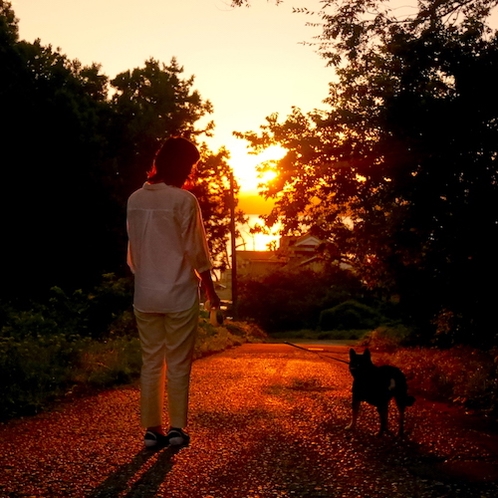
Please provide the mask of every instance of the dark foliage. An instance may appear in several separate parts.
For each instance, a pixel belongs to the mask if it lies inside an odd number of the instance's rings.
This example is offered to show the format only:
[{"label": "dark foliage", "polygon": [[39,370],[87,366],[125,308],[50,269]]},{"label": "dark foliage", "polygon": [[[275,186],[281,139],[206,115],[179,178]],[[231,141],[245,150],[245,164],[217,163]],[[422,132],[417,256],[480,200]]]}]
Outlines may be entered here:
[{"label": "dark foliage", "polygon": [[[193,77],[182,79],[183,71],[174,58],[168,66],[150,58],[143,67],[123,72],[110,81],[96,64],[88,67],[37,41],[30,43],[19,40],[17,22],[10,2],[1,0],[0,5],[0,106],[4,125],[0,137],[3,193],[0,197],[0,221],[4,235],[0,253],[4,265],[0,287],[0,297],[14,301],[40,298],[54,285],[70,291],[81,288],[89,289],[98,283],[103,273],[126,274],[126,237],[125,222],[126,200],[130,193],[141,186],[161,141],[172,134],[181,134],[195,140],[202,134],[208,134],[213,127],[213,122],[200,130],[196,123],[213,109],[193,88]],[[227,151],[215,154],[203,145],[203,164],[210,164],[203,172],[204,186],[198,194],[200,203],[209,222],[207,231],[214,255],[222,267],[227,261],[221,247],[229,231],[227,216],[229,208],[226,202],[212,208],[211,193],[219,198],[226,187]]]},{"label": "dark foliage", "polygon": [[320,313],[323,309],[330,307],[343,301],[361,295],[363,291],[357,279],[348,271],[333,268],[320,274],[310,270],[282,270],[259,277],[241,279],[239,286],[240,297],[239,314],[241,319],[252,320],[266,331],[271,332],[303,329],[307,328],[314,329],[318,324]]},{"label": "dark foliage", "polygon": [[319,319],[319,328],[324,331],[333,330],[373,330],[382,322],[383,318],[377,310],[354,300],[348,300],[334,307],[321,311]]},{"label": "dark foliage", "polygon": [[389,2],[350,0],[343,2],[332,0],[318,14],[324,27],[319,49],[338,73],[338,80],[330,85],[329,110],[305,115],[297,109],[282,123],[275,114],[268,118],[260,133],[239,134],[258,150],[277,143],[289,151],[276,167],[278,178],[267,185],[264,194],[276,199],[275,210],[266,218],[269,225],[282,221],[285,233],[312,232],[327,240],[339,259],[349,261],[366,285],[387,297],[397,295],[404,320],[418,329],[420,340],[449,345],[462,342],[485,348],[497,341],[494,307],[497,296],[498,261],[494,255],[498,251],[497,167],[498,149],[498,34],[487,26],[490,10],[498,4],[495,0],[420,2],[413,15],[398,19]]}]

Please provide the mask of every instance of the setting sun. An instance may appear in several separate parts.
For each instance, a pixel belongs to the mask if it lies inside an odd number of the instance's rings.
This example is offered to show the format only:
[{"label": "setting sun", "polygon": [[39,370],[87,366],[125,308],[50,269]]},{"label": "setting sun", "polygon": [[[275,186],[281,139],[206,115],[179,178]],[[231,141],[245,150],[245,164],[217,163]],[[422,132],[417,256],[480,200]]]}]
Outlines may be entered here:
[{"label": "setting sun", "polygon": [[237,241],[238,247],[243,250],[249,250],[266,251],[270,243],[279,243],[278,229],[274,229],[271,234],[259,233],[250,233],[256,225],[264,226],[264,222],[258,216],[270,213],[274,203],[271,199],[267,200],[258,194],[258,186],[271,180],[276,177],[276,171],[269,170],[262,173],[257,171],[257,166],[267,161],[278,160],[286,155],[286,150],[279,146],[273,146],[258,154],[249,154],[243,142],[237,142],[230,147],[231,156],[230,163],[240,187],[238,207],[248,216],[248,222],[238,227],[240,236]]},{"label": "setting sun", "polygon": [[285,149],[279,146],[273,146],[258,154],[249,154],[243,142],[237,142],[230,147],[231,156],[230,163],[233,169],[236,179],[240,186],[238,207],[247,215],[248,220],[246,224],[238,226],[239,234],[237,241],[238,250],[266,251],[271,243],[278,244],[279,237],[278,228],[274,228],[270,234],[260,233],[251,233],[255,226],[264,226],[264,221],[258,216],[270,213],[274,203],[271,199],[267,200],[258,194],[258,185],[270,181],[276,177],[276,172],[269,170],[262,173],[257,171],[257,166],[266,161],[281,159],[286,153]]},{"label": "setting sun", "polygon": [[277,160],[281,159],[286,154],[286,150],[278,145],[272,146],[259,154],[249,154],[243,143],[237,144],[230,147],[230,152],[231,156],[230,163],[233,169],[236,178],[240,186],[240,190],[241,194],[256,194],[258,190],[258,185],[272,180],[276,176],[275,172],[270,170],[260,173],[256,170],[257,166],[266,161]]},{"label": "setting sun", "polygon": [[[194,88],[203,100],[209,100],[214,110],[204,119],[216,123],[213,136],[198,136],[213,152],[225,148],[230,154],[229,164],[239,185],[238,207],[250,217],[250,229],[258,220],[258,215],[269,214],[274,202],[258,195],[258,186],[275,178],[274,172],[257,173],[256,166],[265,161],[282,158],[286,151],[275,146],[258,155],[248,154],[247,142],[233,136],[234,130],[242,133],[257,129],[268,115],[275,113],[285,116],[296,106],[304,111],[320,107],[328,93],[328,84],[334,72],[319,55],[302,43],[318,34],[320,29],[306,25],[306,17],[296,15],[291,5],[263,1],[253,2],[250,9],[233,8],[223,0],[208,2],[185,0],[181,2],[159,2],[155,0],[144,0],[140,5],[140,22],[137,23],[137,4],[128,0],[120,1],[119,17],[107,3],[100,0],[37,0],[14,0],[13,4],[19,23],[19,37],[28,42],[39,40],[43,44],[58,47],[70,60],[77,59],[84,67],[95,63],[102,67],[102,73],[112,79],[122,72],[140,68],[150,58],[167,65],[174,57],[184,72],[182,77],[195,79]],[[265,249],[270,238],[261,234],[249,234],[245,226],[244,239],[247,249]],[[206,124],[201,121],[198,128],[203,130]],[[319,0],[313,0],[314,5],[319,6]],[[184,28],[188,19],[189,30]]]}]

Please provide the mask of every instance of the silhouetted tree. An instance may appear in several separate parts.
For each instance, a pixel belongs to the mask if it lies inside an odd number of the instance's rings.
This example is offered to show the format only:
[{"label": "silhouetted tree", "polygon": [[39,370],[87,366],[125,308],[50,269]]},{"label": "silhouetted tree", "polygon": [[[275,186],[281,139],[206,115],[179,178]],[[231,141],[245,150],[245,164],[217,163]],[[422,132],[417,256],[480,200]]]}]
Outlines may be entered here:
[{"label": "silhouetted tree", "polygon": [[2,54],[8,54],[8,71],[4,72],[2,67],[0,102],[3,122],[7,125],[1,135],[4,191],[1,202],[1,224],[5,236],[2,246],[2,259],[5,265],[2,280],[2,295],[28,294],[54,283],[67,284],[71,281],[85,281],[94,271],[101,272],[111,248],[105,222],[109,196],[103,180],[109,173],[103,169],[102,146],[105,142],[102,115],[107,112],[107,104],[96,100],[84,87],[90,83],[90,69],[84,70],[77,61],[71,61],[50,46],[43,47],[38,40],[31,44],[18,41],[15,21],[11,21],[10,37],[1,36]]},{"label": "silhouetted tree", "polygon": [[130,193],[141,185],[145,178],[145,172],[149,169],[161,141],[170,136],[179,134],[193,139],[198,135],[210,132],[214,126],[212,122],[208,123],[205,129],[197,130],[197,122],[212,111],[212,103],[203,100],[198,92],[192,88],[194,81],[194,76],[187,79],[181,79],[183,69],[173,57],[169,67],[152,58],[145,62],[145,66],[121,73],[110,82],[115,91],[111,101],[117,117],[115,132],[119,137],[118,163],[119,175],[123,185],[123,197],[127,198]]},{"label": "silhouetted tree", "polygon": [[[229,155],[228,151],[222,148],[216,154],[209,150],[204,143],[201,147],[201,159],[192,175],[192,187],[188,189],[198,198],[202,213],[210,252],[213,256],[215,267],[223,270],[230,266],[227,250],[230,233],[231,209],[230,181],[231,169],[227,162]],[[241,210],[235,210],[235,223],[244,223],[245,218]],[[239,188],[235,181],[234,198],[236,205]]]},{"label": "silhouetted tree", "polygon": [[[144,183],[155,152],[164,138],[175,133],[189,134],[193,138],[212,129],[212,122],[201,129],[196,123],[211,110],[211,105],[192,89],[193,78],[181,79],[182,70],[174,59],[168,67],[152,59],[146,61],[145,67],[121,73],[111,83],[98,64],[86,67],[49,46],[19,40],[17,20],[10,3],[0,0],[0,107],[4,126],[0,135],[3,193],[0,197],[0,220],[3,234],[0,256],[4,264],[0,286],[0,298],[7,299],[40,297],[52,285],[70,289],[94,285],[104,272],[124,272],[126,248],[125,212],[127,195]],[[221,198],[226,174],[225,152],[214,154],[204,147],[203,158],[211,166],[203,173],[204,183],[202,206],[210,195]],[[212,250],[221,251],[221,241],[228,231],[225,204],[207,212]],[[221,217],[219,227],[216,221],[217,216]]]},{"label": "silhouetted tree", "polygon": [[494,311],[496,298],[498,221],[497,197],[498,117],[498,36],[486,23],[490,10],[497,1],[456,1],[420,2],[419,9],[412,17],[400,19],[383,2],[352,0],[345,2],[328,1],[322,14],[323,34],[319,50],[336,68],[338,80],[330,85],[329,110],[304,114],[297,109],[283,122],[270,115],[260,133],[240,134],[259,149],[277,143],[290,151],[276,166],[279,176],[263,193],[277,200],[275,209],[267,218],[269,224],[282,219],[285,232],[298,233],[309,230],[329,239],[329,246],[351,262],[367,284],[399,295],[407,316],[418,325],[422,337],[484,345],[497,340]]},{"label": "silhouetted tree", "polygon": [[307,329],[313,329],[318,326],[320,314],[323,310],[329,308],[352,298],[364,297],[364,290],[356,277],[349,271],[332,266],[324,271],[318,272],[305,268],[281,269],[257,276],[246,276],[241,278],[239,282],[240,301],[239,312],[241,318],[252,320],[268,332]]}]

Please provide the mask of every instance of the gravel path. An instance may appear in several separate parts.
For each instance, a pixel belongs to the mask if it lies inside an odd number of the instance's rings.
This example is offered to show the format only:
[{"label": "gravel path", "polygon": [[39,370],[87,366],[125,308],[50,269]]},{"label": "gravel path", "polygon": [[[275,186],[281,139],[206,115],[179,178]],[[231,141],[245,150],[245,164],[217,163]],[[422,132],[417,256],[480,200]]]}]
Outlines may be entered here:
[{"label": "gravel path", "polygon": [[[243,346],[195,362],[193,371],[190,424],[191,446],[175,454],[167,449],[155,453],[142,449],[142,431],[138,423],[138,391],[136,387],[115,390],[61,404],[56,411],[0,425],[0,497],[110,497],[236,498],[305,497],[390,497],[498,497],[498,437],[478,430],[455,415],[454,410],[420,400],[407,411],[407,437],[401,441],[393,436],[376,437],[377,417],[372,407],[364,407],[355,434],[343,430],[349,421],[351,378],[346,365],[289,346],[260,344]],[[347,359],[347,348],[331,347],[332,356]]]}]

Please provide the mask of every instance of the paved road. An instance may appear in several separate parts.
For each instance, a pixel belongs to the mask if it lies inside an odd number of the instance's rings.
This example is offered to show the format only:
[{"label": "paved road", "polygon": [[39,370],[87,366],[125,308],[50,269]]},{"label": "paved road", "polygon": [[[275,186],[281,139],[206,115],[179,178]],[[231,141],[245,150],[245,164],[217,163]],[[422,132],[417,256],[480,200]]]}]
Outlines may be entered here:
[{"label": "paved road", "polygon": [[[345,364],[323,358],[330,356],[347,360],[347,348],[329,346],[321,356],[284,345],[261,345],[244,346],[194,362],[190,422],[191,446],[175,454],[168,450],[150,452],[142,448],[142,432],[138,424],[138,389],[133,387],[106,392],[61,405],[56,411],[0,426],[0,497],[81,497],[96,498],[135,497],[145,498],[159,496],[177,498],[372,497],[498,497],[496,446],[498,439],[457,422],[452,411],[420,400],[408,410],[407,439],[400,441],[392,436],[376,437],[377,419],[373,409],[365,407],[356,434],[343,430],[349,421],[351,379]],[[475,481],[477,469],[482,479]]]}]

